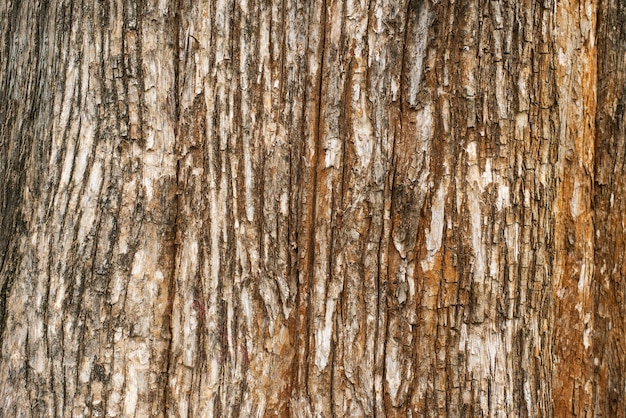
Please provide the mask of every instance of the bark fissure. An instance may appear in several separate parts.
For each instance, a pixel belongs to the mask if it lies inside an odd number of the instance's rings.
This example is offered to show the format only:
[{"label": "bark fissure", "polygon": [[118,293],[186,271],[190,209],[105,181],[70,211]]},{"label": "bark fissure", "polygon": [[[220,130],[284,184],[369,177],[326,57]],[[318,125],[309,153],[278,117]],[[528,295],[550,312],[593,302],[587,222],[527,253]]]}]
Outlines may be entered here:
[{"label": "bark fissure", "polygon": [[181,45],[185,45],[183,66],[187,64],[188,54],[187,49],[189,38],[183,40],[181,17],[181,0],[175,0],[175,16],[172,31],[174,35],[175,45],[172,56],[174,73],[173,95],[174,99],[174,114],[176,123],[174,145],[174,153],[176,158],[174,208],[172,234],[173,243],[172,264],[168,277],[167,294],[167,303],[164,314],[167,324],[168,336],[167,348],[165,354],[165,365],[164,374],[167,382],[162,386],[163,405],[163,417],[170,410],[168,380],[171,373],[173,350],[174,320],[172,311],[176,289],[176,270],[179,263],[179,241],[181,232],[180,223],[183,189],[181,171],[183,167],[180,161],[182,157],[180,147],[181,128],[180,123],[181,118],[180,99],[184,82],[181,82],[181,53],[179,49]]}]

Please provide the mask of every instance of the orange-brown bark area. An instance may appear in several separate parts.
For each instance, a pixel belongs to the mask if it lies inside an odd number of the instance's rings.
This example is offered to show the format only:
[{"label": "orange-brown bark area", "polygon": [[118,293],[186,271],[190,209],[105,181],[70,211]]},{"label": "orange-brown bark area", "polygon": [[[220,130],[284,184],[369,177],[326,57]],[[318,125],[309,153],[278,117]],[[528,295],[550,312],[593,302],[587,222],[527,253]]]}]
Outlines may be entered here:
[{"label": "orange-brown bark area", "polygon": [[626,377],[626,202],[626,5],[620,0],[472,1],[406,0],[274,0],[14,0],[0,5],[0,416],[295,416],[453,417],[462,416],[625,416]]},{"label": "orange-brown bark area", "polygon": [[554,402],[554,414],[560,416],[594,416],[593,387],[593,362],[592,343],[594,331],[594,267],[593,181],[594,177],[596,93],[597,89],[596,36],[596,3],[591,1],[566,1],[558,3],[555,17],[555,35],[554,50],[555,82],[559,115],[557,131],[558,138],[557,193],[554,212],[556,216],[554,235],[555,245],[555,271],[552,283],[555,320],[559,322],[554,327],[552,394]]}]

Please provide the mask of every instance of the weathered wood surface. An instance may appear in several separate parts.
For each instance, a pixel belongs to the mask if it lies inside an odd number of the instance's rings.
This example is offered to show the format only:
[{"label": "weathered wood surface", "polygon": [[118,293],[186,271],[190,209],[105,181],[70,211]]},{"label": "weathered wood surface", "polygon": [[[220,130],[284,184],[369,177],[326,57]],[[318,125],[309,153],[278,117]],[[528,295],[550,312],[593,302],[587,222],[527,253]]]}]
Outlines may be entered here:
[{"label": "weathered wood surface", "polygon": [[621,0],[471,1],[293,1],[175,0],[4,0],[0,4],[0,416],[624,416],[626,412],[626,218],[626,4]]}]

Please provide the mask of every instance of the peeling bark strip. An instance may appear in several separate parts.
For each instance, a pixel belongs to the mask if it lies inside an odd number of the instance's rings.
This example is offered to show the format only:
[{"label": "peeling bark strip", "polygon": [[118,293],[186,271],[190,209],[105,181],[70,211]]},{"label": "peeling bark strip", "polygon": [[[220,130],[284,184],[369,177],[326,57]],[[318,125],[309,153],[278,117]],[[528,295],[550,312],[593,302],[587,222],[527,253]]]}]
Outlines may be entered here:
[{"label": "peeling bark strip", "polygon": [[0,416],[625,416],[626,378],[626,268],[626,171],[626,6],[619,0],[478,1],[236,1],[25,0],[0,3],[0,402]]}]

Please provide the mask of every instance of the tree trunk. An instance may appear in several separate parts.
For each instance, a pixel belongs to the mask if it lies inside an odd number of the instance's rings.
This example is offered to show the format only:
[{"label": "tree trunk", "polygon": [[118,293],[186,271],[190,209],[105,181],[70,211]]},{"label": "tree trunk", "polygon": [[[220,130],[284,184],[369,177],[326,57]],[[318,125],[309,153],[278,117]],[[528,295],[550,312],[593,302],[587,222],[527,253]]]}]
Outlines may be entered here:
[{"label": "tree trunk", "polygon": [[246,416],[495,416],[626,416],[626,3],[620,0],[470,1],[410,0],[335,1],[131,0],[8,0],[0,2],[0,345],[0,416]]}]

